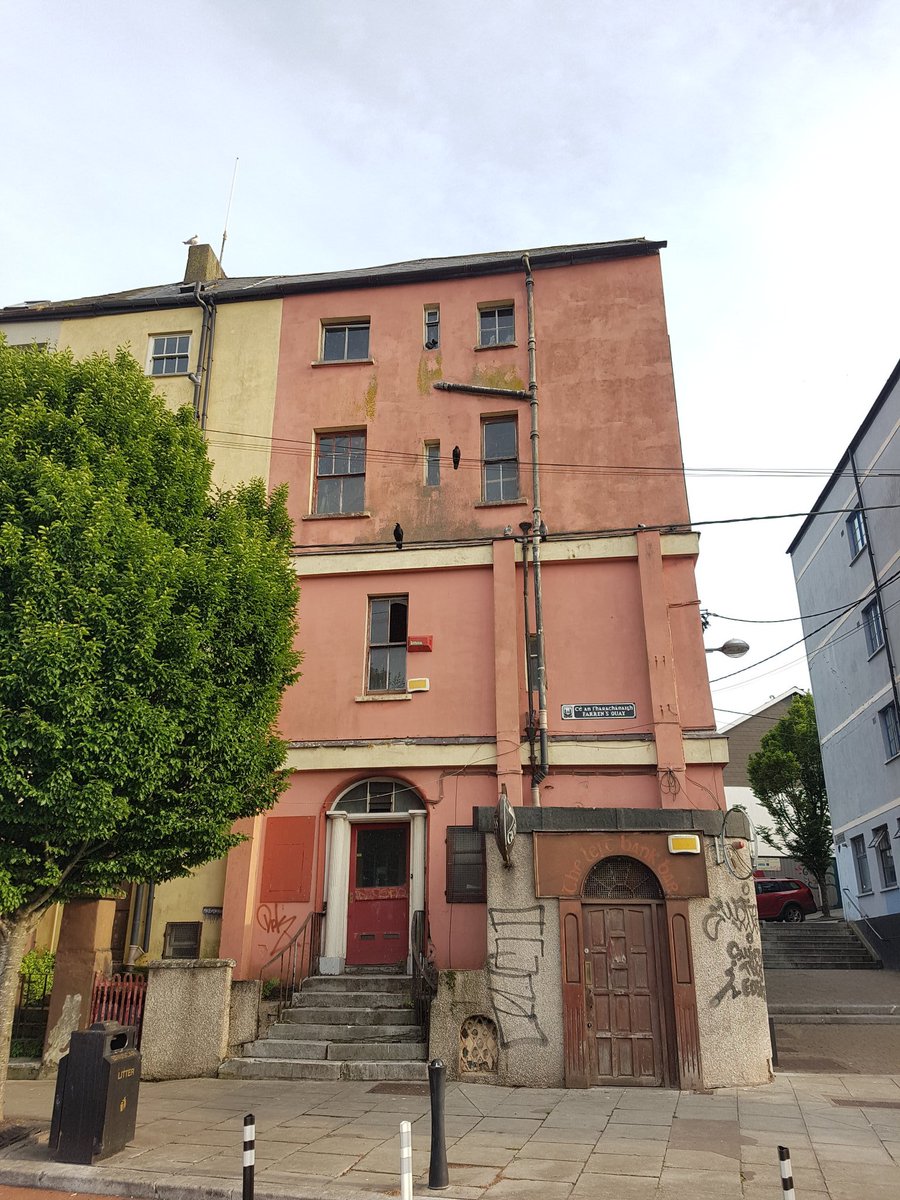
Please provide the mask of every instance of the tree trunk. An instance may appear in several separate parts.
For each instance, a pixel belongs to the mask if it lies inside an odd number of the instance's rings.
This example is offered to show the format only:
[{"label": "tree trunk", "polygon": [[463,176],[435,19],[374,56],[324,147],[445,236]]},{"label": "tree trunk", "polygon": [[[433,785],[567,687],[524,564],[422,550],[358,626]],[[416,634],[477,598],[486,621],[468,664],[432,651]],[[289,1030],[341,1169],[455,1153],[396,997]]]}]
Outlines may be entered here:
[{"label": "tree trunk", "polygon": [[0,1121],[4,1115],[5,1088],[11,1047],[12,1026],[20,981],[19,972],[28,938],[38,918],[37,914],[20,915],[13,913],[0,917]]},{"label": "tree trunk", "polygon": [[820,894],[822,914],[824,918],[830,918],[831,914],[830,906],[828,896],[828,882],[827,875],[820,876],[816,874],[815,878]]}]

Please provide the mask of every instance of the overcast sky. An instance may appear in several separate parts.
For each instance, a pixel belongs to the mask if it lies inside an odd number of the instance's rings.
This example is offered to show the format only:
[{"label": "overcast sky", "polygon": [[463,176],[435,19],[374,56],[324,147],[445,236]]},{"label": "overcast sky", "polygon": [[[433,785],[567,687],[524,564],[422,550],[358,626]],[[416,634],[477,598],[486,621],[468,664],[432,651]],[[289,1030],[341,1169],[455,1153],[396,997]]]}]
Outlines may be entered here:
[{"label": "overcast sky", "polygon": [[[235,157],[240,161],[223,266],[233,276],[339,269],[428,256],[643,236],[668,240],[663,266],[686,465],[793,474],[688,476],[694,520],[807,510],[900,355],[897,130],[900,107],[900,5],[880,0],[616,0],[458,0],[430,5],[418,0],[158,0],[144,5],[98,0],[4,0],[0,76],[4,117],[0,143],[0,303],[67,298],[176,280],[184,267],[182,240],[195,233],[218,248]],[[787,549],[798,520],[705,529],[698,576],[703,606],[732,618],[795,618],[797,606]],[[801,647],[713,687],[722,724],[809,679]],[[741,635],[753,648],[739,663],[710,655],[712,679],[764,658],[799,637],[799,622],[756,626],[715,619],[706,637],[710,646]]]}]

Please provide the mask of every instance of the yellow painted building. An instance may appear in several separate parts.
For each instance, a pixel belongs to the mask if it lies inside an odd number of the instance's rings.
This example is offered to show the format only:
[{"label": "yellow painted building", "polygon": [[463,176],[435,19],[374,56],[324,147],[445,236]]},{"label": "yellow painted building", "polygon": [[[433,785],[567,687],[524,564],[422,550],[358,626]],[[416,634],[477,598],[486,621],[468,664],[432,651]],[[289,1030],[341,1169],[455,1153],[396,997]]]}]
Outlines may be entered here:
[{"label": "yellow painted building", "polygon": [[[215,485],[225,490],[256,476],[268,481],[272,426],[281,326],[282,298],[235,295],[209,246],[192,246],[189,251],[184,281],[171,285],[64,302],[35,303],[0,311],[0,331],[11,345],[36,344],[71,350],[77,359],[99,351],[113,354],[123,346],[141,363],[171,407],[193,406],[207,435]],[[132,888],[117,906],[114,950],[127,960],[176,956],[218,956],[225,874],[225,860],[204,865],[190,876],[161,884],[153,889],[148,923],[148,889]],[[50,909],[36,932],[36,945],[55,950],[62,910]]]}]

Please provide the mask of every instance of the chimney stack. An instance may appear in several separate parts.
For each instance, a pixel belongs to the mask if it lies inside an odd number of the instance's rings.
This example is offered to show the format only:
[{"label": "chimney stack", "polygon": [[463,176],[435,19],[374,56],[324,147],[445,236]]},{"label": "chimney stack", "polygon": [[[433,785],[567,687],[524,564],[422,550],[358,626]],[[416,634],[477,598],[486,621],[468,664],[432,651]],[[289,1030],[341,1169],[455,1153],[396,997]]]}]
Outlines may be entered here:
[{"label": "chimney stack", "polygon": [[183,283],[205,283],[226,278],[215,253],[209,244],[198,244],[188,246],[188,254]]}]

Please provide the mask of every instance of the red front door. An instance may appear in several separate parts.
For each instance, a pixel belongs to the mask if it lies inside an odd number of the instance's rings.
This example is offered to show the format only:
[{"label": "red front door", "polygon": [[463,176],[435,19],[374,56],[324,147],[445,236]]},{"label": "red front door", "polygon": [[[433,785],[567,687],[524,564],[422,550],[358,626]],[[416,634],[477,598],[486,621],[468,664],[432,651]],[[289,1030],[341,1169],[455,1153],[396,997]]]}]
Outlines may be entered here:
[{"label": "red front door", "polygon": [[346,965],[351,966],[405,966],[408,952],[409,898],[409,824],[352,823]]}]

